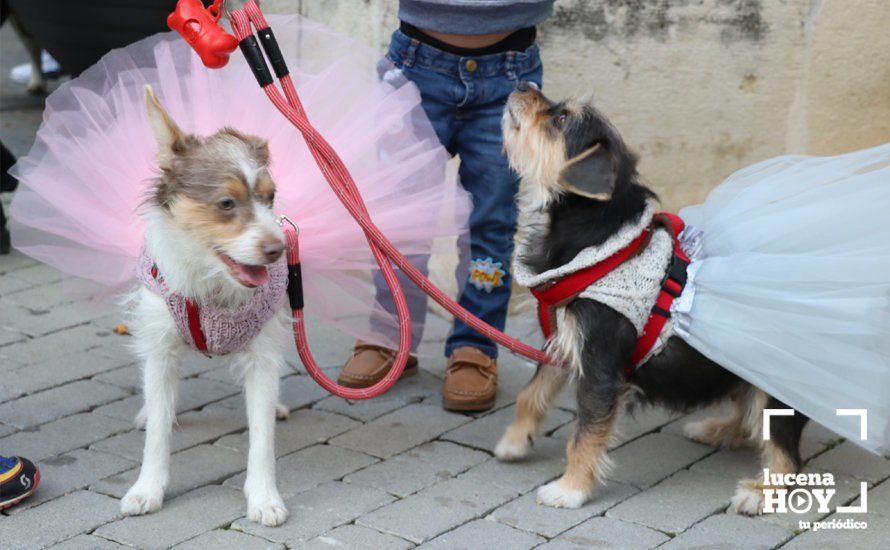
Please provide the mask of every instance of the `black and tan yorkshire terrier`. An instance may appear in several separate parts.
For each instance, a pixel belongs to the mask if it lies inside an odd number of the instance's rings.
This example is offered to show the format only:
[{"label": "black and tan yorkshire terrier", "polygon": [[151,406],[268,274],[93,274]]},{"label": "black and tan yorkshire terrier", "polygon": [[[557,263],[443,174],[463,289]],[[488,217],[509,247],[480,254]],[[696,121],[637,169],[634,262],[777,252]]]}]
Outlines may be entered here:
[{"label": "black and tan yorkshire terrier", "polygon": [[[626,370],[638,340],[637,328],[624,316],[602,302],[579,297],[561,307],[559,328],[548,343],[548,351],[565,366],[542,364],[517,399],[516,417],[495,448],[499,460],[518,460],[526,455],[553,398],[571,377],[577,389],[577,424],[567,446],[568,464],[563,476],[539,489],[538,502],[549,506],[575,508],[587,501],[611,469],[607,451],[619,410],[632,402],[661,405],[683,412],[726,400],[733,402],[731,415],[689,423],[684,430],[689,438],[712,445],[734,447],[749,443],[762,447],[764,466],[774,473],[797,473],[802,465],[799,446],[802,431],[808,419],[802,415],[772,418],[771,439],[764,442],[760,434],[764,408],[788,408],[707,358],[677,336],[670,336],[662,350],[629,374]],[[635,157],[606,118],[589,104],[575,101],[553,102],[532,85],[522,83],[509,98],[503,120],[504,144],[511,164],[522,178],[519,198],[520,218],[517,259],[538,274],[566,265],[585,249],[598,246],[651,211],[656,195],[639,180]],[[762,511],[763,479],[741,480],[729,507],[739,513],[758,514]]]}]

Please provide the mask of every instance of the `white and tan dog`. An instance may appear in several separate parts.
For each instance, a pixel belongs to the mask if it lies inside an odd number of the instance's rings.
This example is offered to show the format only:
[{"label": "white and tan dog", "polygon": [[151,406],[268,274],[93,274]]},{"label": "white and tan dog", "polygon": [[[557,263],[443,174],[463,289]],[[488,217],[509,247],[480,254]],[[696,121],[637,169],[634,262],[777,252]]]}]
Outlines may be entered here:
[{"label": "white and tan dog", "polygon": [[[227,128],[205,138],[184,133],[164,110],[149,86],[145,87],[148,117],[158,145],[157,161],[161,172],[144,204],[146,254],[153,260],[170,292],[221,308],[236,308],[250,301],[257,287],[269,280],[267,267],[279,260],[285,247],[284,236],[272,212],[275,185],[268,171],[269,150],[265,141]],[[126,515],[136,515],[160,510],[169,478],[171,428],[175,419],[180,357],[192,352],[163,296],[141,284],[130,296],[135,353],[144,361],[144,407],[136,421],[145,423],[146,433],[143,461],[139,477],[122,499],[121,510]],[[249,451],[245,486],[248,519],[272,527],[285,521],[288,513],[276,487],[274,433],[280,372],[284,364],[282,345],[286,342],[289,316],[284,305],[242,349],[224,356],[237,377],[243,380],[249,428]],[[279,414],[286,416],[287,411],[279,406]]]}]

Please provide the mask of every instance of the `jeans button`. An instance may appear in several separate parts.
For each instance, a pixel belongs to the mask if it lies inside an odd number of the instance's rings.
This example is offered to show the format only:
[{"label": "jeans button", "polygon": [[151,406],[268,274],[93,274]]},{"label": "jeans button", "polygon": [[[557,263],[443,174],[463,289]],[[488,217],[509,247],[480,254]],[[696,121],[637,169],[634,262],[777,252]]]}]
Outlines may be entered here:
[{"label": "jeans button", "polygon": [[473,59],[469,59],[465,64],[465,67],[467,71],[471,73],[476,71],[478,67],[477,61]]}]

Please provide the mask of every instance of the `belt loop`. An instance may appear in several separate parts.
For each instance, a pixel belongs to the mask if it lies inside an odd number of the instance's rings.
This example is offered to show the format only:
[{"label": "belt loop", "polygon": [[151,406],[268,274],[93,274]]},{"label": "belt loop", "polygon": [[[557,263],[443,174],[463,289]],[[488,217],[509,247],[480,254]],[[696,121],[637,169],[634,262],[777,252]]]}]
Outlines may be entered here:
[{"label": "belt loop", "polygon": [[414,65],[416,57],[416,51],[420,44],[419,40],[412,38],[409,46],[405,52],[404,65],[407,67],[411,67]]},{"label": "belt loop", "polygon": [[512,51],[508,51],[506,54],[505,69],[508,80],[517,80],[517,75],[515,69],[516,64],[515,62],[516,56],[516,52]]}]

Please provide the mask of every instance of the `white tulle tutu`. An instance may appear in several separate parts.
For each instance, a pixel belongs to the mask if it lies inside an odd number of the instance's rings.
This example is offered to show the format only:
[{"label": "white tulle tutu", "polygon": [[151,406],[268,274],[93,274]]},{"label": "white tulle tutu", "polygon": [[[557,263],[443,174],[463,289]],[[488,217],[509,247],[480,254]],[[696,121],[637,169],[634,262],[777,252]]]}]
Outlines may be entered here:
[{"label": "white tulle tutu", "polygon": [[[890,214],[890,144],[834,157],[783,156],[740,170],[712,192],[704,203],[679,212],[690,228],[684,237],[693,252],[689,289],[675,305],[675,330],[696,349],[741,377],[846,438],[873,452],[890,456]],[[861,442],[859,416],[838,416],[835,409],[867,409],[867,440]]]},{"label": "white tulle tutu", "polygon": [[[156,172],[155,145],[145,114],[143,86],[150,83],[164,106],[185,131],[207,136],[227,125],[270,141],[271,171],[277,183],[276,210],[294,219],[301,228],[301,253],[308,313],[361,337],[370,337],[369,319],[374,317],[395,336],[396,321],[375,298],[370,274],[377,268],[360,229],[327,185],[299,133],[269,102],[239,54],[222,70],[209,70],[177,34],[164,32],[105,55],[98,64],[50,95],[34,147],[12,170],[21,183],[11,208],[13,243],[18,249],[67,273],[116,288],[131,284],[142,240],[142,221],[134,214]],[[310,120],[339,153],[352,174],[377,225],[407,256],[430,255],[435,243],[453,247],[456,237],[466,233],[470,198],[444,170],[449,158],[422,110],[418,88],[380,61],[380,55],[358,42],[297,16],[269,18]],[[370,339],[394,345],[379,333]]]}]

